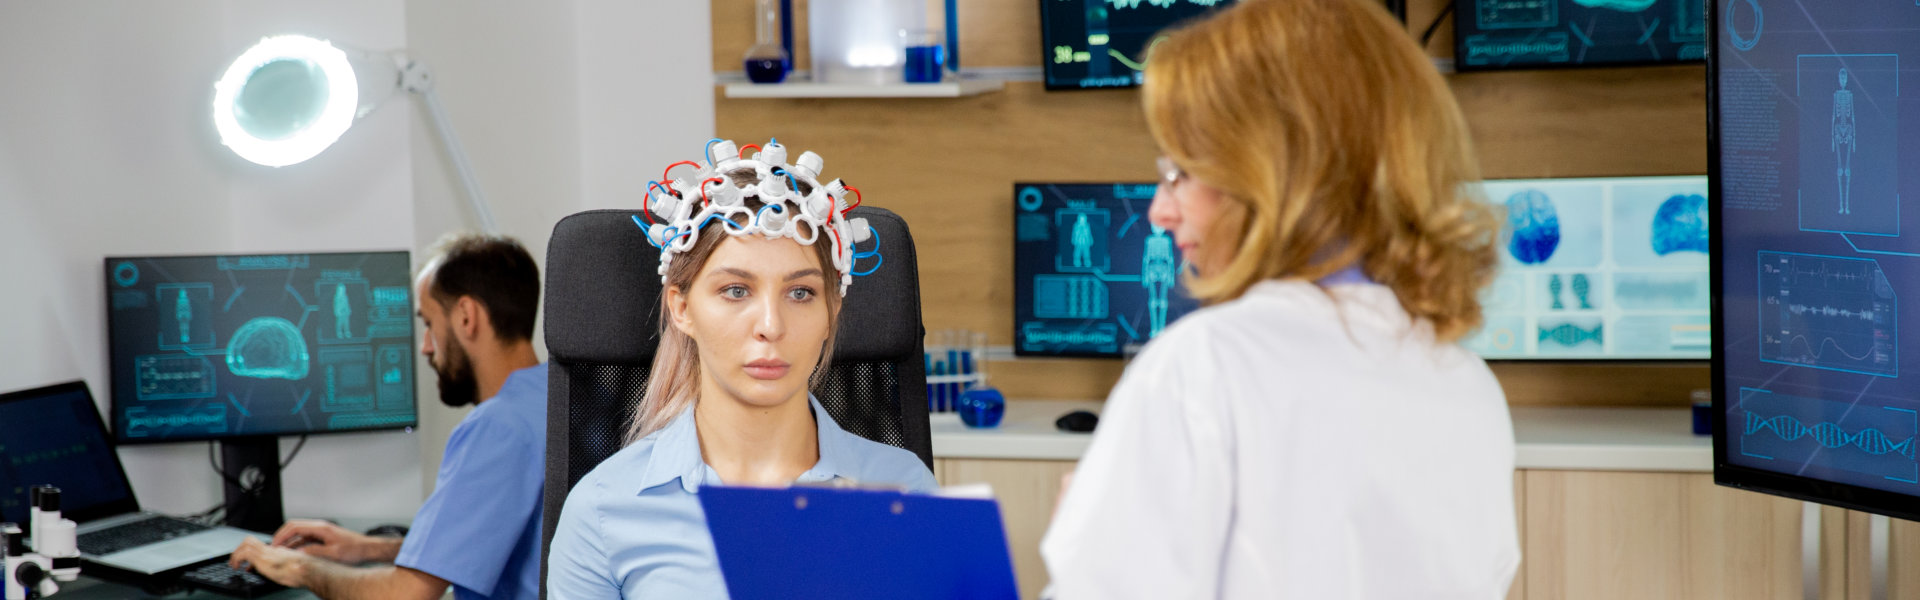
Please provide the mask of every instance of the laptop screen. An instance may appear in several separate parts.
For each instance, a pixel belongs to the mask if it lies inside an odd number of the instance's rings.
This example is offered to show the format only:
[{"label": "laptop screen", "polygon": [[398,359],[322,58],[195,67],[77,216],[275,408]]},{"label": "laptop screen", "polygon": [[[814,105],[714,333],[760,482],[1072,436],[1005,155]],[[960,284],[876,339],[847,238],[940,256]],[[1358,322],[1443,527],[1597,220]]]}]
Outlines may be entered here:
[{"label": "laptop screen", "polygon": [[29,487],[50,484],[61,489],[62,513],[77,522],[137,510],[131,489],[85,382],[75,382],[0,395],[0,521],[25,524],[29,515]]}]

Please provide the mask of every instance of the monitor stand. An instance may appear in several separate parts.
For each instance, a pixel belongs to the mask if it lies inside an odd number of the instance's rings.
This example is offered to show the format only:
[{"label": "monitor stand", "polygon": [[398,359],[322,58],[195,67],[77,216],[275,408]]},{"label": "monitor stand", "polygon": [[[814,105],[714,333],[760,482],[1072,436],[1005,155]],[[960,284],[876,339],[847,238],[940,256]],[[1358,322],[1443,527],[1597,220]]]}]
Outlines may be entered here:
[{"label": "monitor stand", "polygon": [[[278,437],[270,436],[254,436],[220,440],[224,494],[226,509],[226,524],[233,527],[266,533],[275,532],[285,522],[282,495]],[[234,482],[244,483],[257,491],[249,493]]]}]

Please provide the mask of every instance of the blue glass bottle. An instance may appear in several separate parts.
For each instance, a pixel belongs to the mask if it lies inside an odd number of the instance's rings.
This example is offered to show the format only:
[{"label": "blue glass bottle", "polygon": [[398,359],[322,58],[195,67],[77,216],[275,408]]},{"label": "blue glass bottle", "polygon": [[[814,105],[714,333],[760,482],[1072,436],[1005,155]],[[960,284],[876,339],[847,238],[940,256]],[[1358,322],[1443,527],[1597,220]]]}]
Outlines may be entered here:
[{"label": "blue glass bottle", "polygon": [[957,409],[964,424],[974,428],[991,428],[997,426],[1004,415],[1006,402],[1004,396],[996,389],[988,387],[980,387],[969,390],[962,394],[957,403]]}]

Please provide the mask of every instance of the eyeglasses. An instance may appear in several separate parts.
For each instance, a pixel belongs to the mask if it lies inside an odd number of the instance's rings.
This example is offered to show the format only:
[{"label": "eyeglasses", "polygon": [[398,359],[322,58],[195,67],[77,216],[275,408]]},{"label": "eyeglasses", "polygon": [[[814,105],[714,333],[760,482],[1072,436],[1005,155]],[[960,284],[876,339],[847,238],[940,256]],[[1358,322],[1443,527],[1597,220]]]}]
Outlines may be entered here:
[{"label": "eyeglasses", "polygon": [[1188,175],[1171,159],[1164,156],[1156,157],[1156,164],[1160,177],[1161,183],[1170,187],[1178,183]]}]

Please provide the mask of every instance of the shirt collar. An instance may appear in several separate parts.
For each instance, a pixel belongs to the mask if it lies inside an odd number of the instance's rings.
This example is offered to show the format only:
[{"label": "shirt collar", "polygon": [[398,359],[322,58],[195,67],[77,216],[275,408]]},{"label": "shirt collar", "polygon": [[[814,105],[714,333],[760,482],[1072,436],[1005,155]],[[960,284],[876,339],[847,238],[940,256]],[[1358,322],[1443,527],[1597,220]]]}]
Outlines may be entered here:
[{"label": "shirt collar", "polygon": [[[715,471],[705,464],[701,454],[693,407],[689,406],[663,429],[650,436],[654,440],[649,461],[639,481],[641,491],[678,480],[682,488],[689,493],[695,493],[700,485],[717,485],[722,483]],[[795,483],[823,483],[844,476],[845,468],[851,464],[849,434],[837,424],[816,398],[809,394],[809,402],[814,418],[819,455],[818,463],[799,476]]]}]

